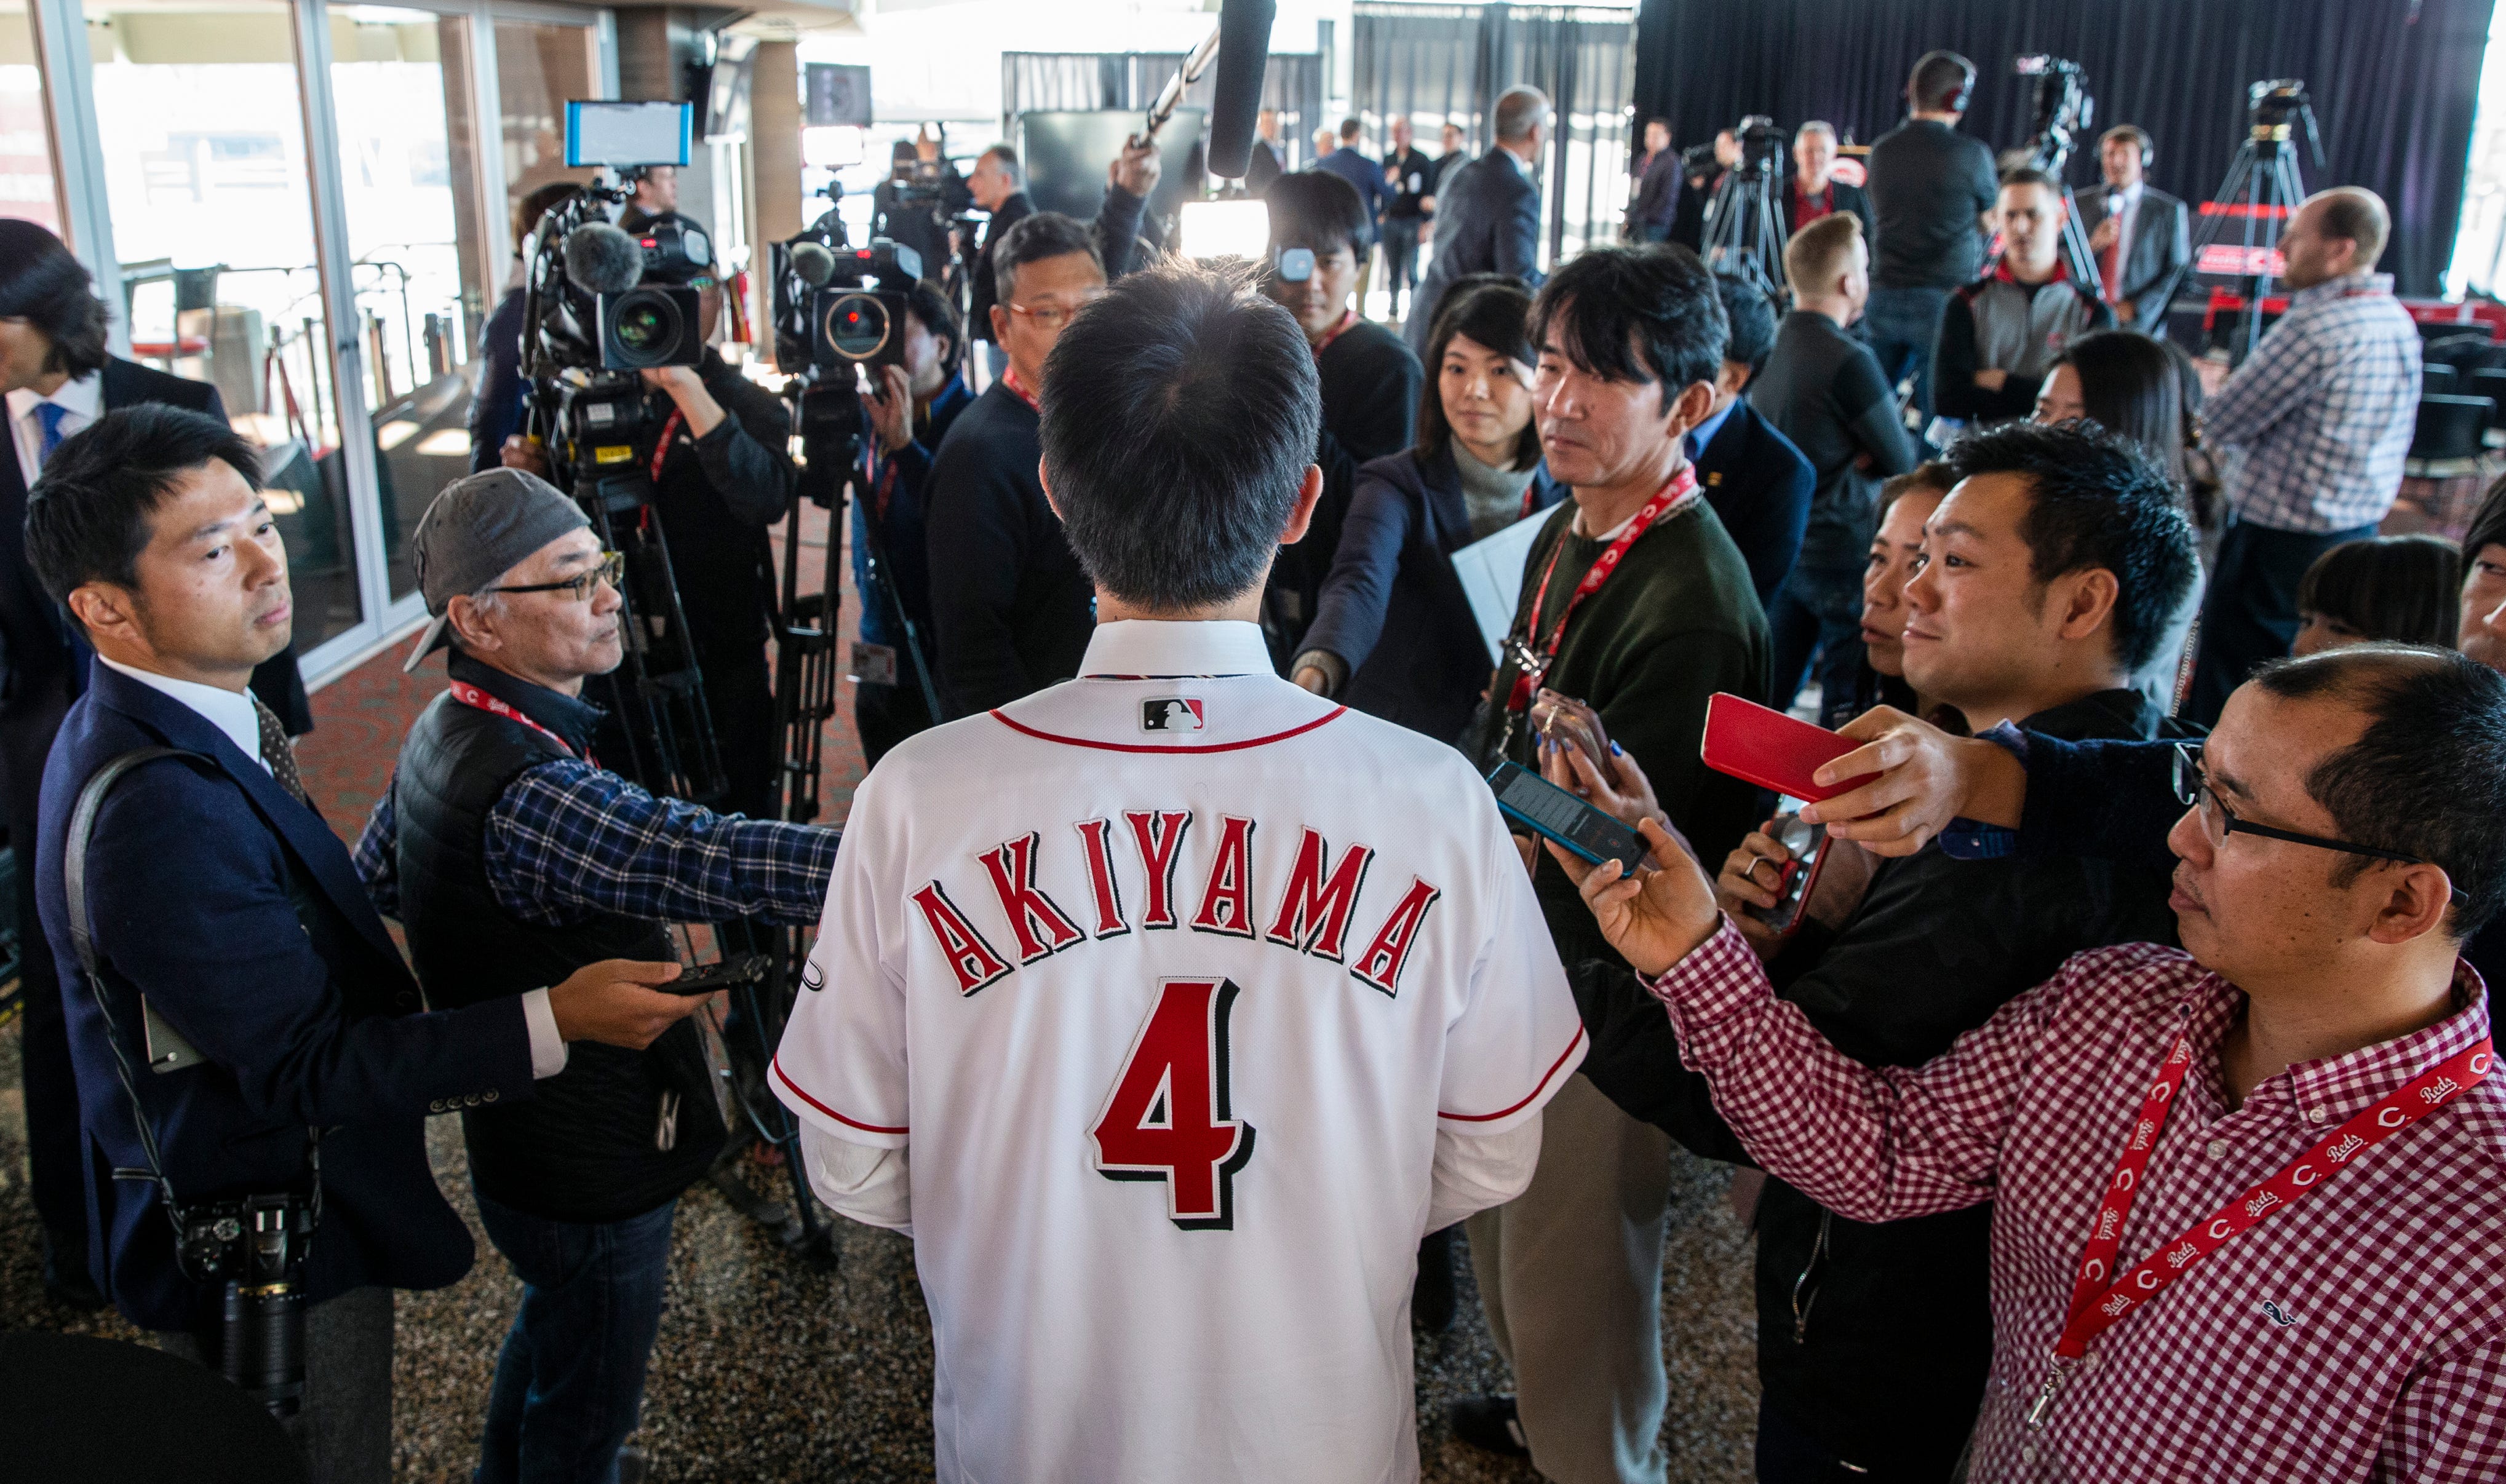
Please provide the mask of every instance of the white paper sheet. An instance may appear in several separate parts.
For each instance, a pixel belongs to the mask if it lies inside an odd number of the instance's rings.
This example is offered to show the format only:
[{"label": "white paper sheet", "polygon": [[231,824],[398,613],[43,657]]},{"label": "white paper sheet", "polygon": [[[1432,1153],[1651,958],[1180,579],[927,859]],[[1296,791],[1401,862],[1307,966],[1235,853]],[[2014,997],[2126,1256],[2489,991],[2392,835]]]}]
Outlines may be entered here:
[{"label": "white paper sheet", "polygon": [[1554,512],[1545,510],[1524,517],[1488,537],[1454,551],[1452,559],[1486,646],[1491,665],[1498,663],[1500,647],[1513,621],[1520,601],[1525,561],[1542,525]]}]

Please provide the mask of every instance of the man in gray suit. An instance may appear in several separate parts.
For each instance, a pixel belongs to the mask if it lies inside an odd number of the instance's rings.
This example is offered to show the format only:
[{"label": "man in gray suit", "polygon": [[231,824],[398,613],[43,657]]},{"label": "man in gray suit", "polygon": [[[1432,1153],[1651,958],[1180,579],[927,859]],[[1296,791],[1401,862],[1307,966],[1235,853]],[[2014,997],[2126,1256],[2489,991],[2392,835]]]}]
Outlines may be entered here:
[{"label": "man in gray suit", "polygon": [[1434,314],[1448,286],[1467,274],[1488,272],[1511,274],[1535,289],[1544,278],[1537,265],[1541,192],[1532,172],[1546,139],[1551,103],[1539,89],[1522,85],[1500,95],[1493,111],[1495,146],[1478,159],[1460,167],[1445,180],[1434,209],[1433,257],[1415,292],[1404,334],[1414,352],[1424,358]]},{"label": "man in gray suit", "polygon": [[2120,326],[2164,338],[2166,304],[2190,260],[2188,212],[2183,201],[2145,184],[2145,171],[2154,155],[2148,135],[2135,125],[2124,124],[2109,129],[2100,137],[2100,162],[2106,189],[2081,204],[2100,280],[2100,295],[2112,307]]}]

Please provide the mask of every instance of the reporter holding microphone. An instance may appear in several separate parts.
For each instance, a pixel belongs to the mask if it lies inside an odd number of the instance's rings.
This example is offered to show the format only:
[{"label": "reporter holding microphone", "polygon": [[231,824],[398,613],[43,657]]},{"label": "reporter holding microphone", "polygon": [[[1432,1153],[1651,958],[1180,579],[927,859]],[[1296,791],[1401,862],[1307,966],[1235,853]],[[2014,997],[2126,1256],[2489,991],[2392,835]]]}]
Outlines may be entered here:
[{"label": "reporter holding microphone", "polygon": [[[283,730],[246,689],[251,668],[287,645],[293,613],[284,549],[260,489],[256,453],[216,417],[149,405],[110,413],[58,446],[29,499],[25,548],[46,588],[78,621],[98,654],[90,689],[71,707],[47,765],[36,865],[41,922],[64,968],[78,964],[90,925],[95,972],[65,987],[80,1093],[96,1273],[119,1310],[171,1351],[214,1367],[222,1361],[224,1286],[187,1271],[174,1240],[182,1211],[247,1196],[285,1196],[319,1213],[297,1283],[304,1302],[302,1407],[287,1422],[315,1481],[384,1481],[390,1474],[392,1289],[440,1289],[463,1276],[474,1257],[470,1234],[437,1189],[421,1138],[429,1113],[531,1101],[538,1082],[567,1065],[569,1041],[642,1048],[696,1007],[651,988],[678,976],[676,964],[601,958],[520,993],[428,1012],[343,847],[305,796]],[[94,774],[137,749],[164,749],[119,775],[78,843],[70,839],[73,811]],[[82,842],[85,913],[73,920],[65,888],[65,850]]]}]

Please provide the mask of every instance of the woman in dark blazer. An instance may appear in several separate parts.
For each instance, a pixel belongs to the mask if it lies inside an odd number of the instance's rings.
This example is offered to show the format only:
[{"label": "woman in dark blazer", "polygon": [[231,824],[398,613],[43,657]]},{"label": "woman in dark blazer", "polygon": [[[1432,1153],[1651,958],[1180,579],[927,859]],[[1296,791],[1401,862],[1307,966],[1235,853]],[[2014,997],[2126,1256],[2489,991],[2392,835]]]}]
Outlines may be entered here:
[{"label": "woman in dark blazer", "polygon": [[1416,445],[1360,466],[1349,512],[1313,625],[1290,673],[1298,684],[1447,742],[1460,736],[1494,670],[1491,658],[1451,560],[1452,552],[1554,505],[1566,494],[1542,465],[1531,397],[1534,355],[1524,336],[1531,299],[1518,279],[1492,274],[1464,277],[1449,289],[1427,345],[1431,394],[1420,399]]}]

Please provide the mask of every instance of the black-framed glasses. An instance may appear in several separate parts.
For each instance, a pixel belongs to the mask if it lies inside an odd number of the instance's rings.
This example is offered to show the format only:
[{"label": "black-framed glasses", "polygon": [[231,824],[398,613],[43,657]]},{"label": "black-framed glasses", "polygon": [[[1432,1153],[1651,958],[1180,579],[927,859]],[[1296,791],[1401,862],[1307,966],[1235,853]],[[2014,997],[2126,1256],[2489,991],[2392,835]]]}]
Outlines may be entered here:
[{"label": "black-framed glasses", "polygon": [[[2173,791],[2180,803],[2196,810],[2205,839],[2214,850],[2223,846],[2231,833],[2241,833],[2412,866],[2430,864],[2424,858],[2357,843],[2283,830],[2242,820],[2231,810],[2208,784],[2202,760],[2202,744],[2186,742],[2173,745]],[[2452,902],[2457,907],[2469,904],[2468,895],[2449,882]]]},{"label": "black-framed glasses", "polygon": [[599,583],[605,582],[613,587],[620,587],[623,575],[624,556],[621,551],[601,551],[598,564],[571,578],[554,583],[491,587],[486,592],[515,594],[566,591],[579,601],[589,601],[593,597]]}]

